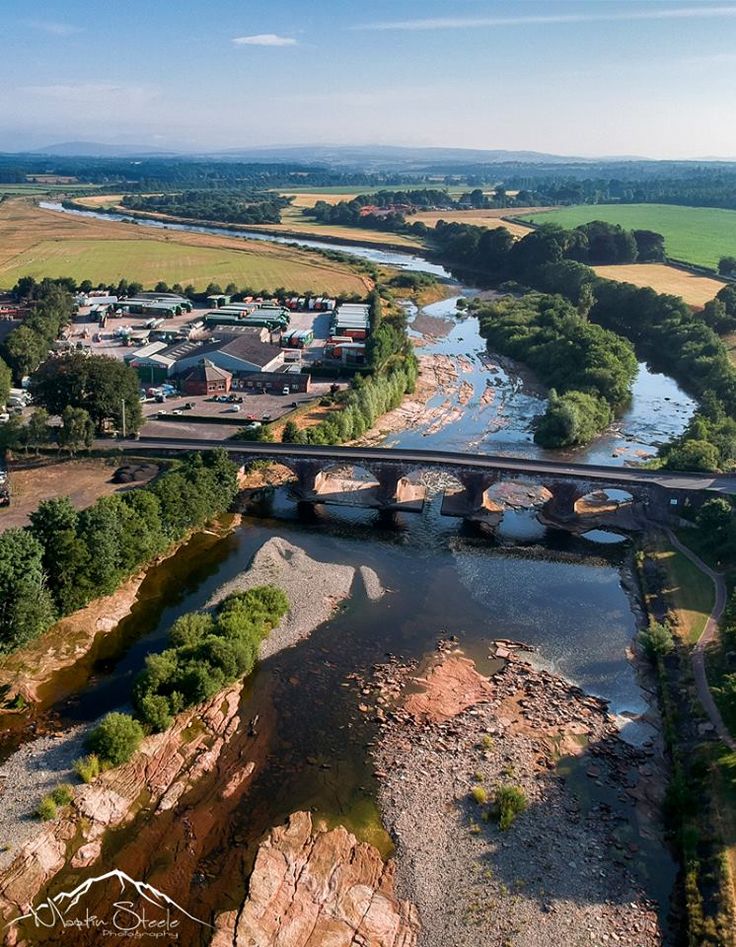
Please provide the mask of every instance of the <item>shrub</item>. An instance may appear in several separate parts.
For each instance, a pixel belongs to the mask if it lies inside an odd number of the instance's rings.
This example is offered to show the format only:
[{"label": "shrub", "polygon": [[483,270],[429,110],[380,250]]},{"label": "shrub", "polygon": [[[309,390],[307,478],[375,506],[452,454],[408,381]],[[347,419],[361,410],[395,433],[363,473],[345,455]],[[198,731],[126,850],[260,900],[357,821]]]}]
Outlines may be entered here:
[{"label": "shrub", "polygon": [[57,806],[51,795],[47,795],[41,800],[36,809],[36,816],[43,821],[48,821],[57,817]]},{"label": "shrub", "polygon": [[664,623],[652,622],[648,627],[640,632],[639,639],[645,651],[649,657],[655,659],[659,656],[663,656],[671,652],[674,647],[674,641],[671,629],[668,625]]},{"label": "shrub", "polygon": [[471,796],[475,803],[479,805],[485,804],[488,800],[488,794],[486,789],[480,785],[476,785],[471,788]]},{"label": "shrub", "polygon": [[64,806],[69,804],[73,798],[73,787],[67,783],[61,783],[50,793],[50,797],[57,806]]},{"label": "shrub", "polygon": [[250,673],[256,662],[260,642],[288,610],[288,600],[282,590],[273,586],[262,586],[229,596],[220,605],[215,614],[195,613],[181,617],[171,629],[171,647],[159,654],[147,657],[145,668],[136,681],[133,697],[137,715],[154,730],[161,731],[170,726],[174,715],[183,709],[208,699],[228,684]]},{"label": "shrub", "polygon": [[100,765],[100,761],[96,754],[90,754],[76,760],[73,765],[74,771],[84,783],[91,783],[99,774],[101,769]]},{"label": "shrub", "polygon": [[500,786],[495,793],[495,809],[498,819],[499,827],[505,831],[512,825],[518,815],[526,810],[528,803],[524,791],[518,786]]},{"label": "shrub", "polygon": [[140,723],[128,714],[113,712],[106,715],[98,726],[89,735],[87,739],[87,745],[103,762],[107,761],[113,765],[118,765],[127,761],[139,747],[144,734]]}]

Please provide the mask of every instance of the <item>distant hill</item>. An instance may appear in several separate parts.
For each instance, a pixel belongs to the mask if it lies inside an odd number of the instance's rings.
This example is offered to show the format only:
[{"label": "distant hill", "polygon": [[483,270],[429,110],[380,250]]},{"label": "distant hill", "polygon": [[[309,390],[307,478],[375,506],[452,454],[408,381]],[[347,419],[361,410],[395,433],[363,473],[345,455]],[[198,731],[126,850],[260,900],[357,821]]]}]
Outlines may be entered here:
[{"label": "distant hill", "polygon": [[[217,158],[236,160],[317,162],[333,165],[353,165],[383,167],[422,167],[439,164],[476,164],[541,163],[546,164],[595,163],[605,159],[564,156],[532,151],[492,150],[438,147],[311,145],[274,145],[204,151],[199,153],[156,149],[143,145],[109,144],[74,140],[34,149],[33,153],[67,157],[96,157],[177,156]],[[623,157],[614,160],[643,160]]]},{"label": "distant hill", "polygon": [[119,145],[80,141],[55,144],[35,149],[30,153],[66,157],[149,157],[153,156],[172,157],[176,156],[178,152],[155,149],[148,146],[138,145]]}]

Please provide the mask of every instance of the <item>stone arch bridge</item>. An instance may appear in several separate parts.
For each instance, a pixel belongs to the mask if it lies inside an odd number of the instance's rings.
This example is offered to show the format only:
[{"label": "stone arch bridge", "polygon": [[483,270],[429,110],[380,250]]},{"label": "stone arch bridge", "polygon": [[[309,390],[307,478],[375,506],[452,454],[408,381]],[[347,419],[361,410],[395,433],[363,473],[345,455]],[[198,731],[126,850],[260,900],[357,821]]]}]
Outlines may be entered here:
[{"label": "stone arch bridge", "polygon": [[[421,512],[427,491],[418,479],[425,472],[441,473],[455,480],[457,489],[444,493],[442,514],[495,525],[500,518],[497,507],[489,500],[488,491],[501,481],[516,481],[546,488],[541,516],[552,524],[574,529],[596,517],[579,515],[579,502],[590,494],[602,491],[624,491],[631,499],[618,510],[609,510],[607,525],[633,530],[652,522],[666,523],[676,517],[686,503],[697,506],[712,496],[736,494],[736,475],[658,471],[635,468],[580,464],[549,460],[442,451],[373,447],[332,447],[228,441],[212,441],[166,438],[144,438],[116,442],[116,449],[139,455],[150,453],[167,455],[222,447],[236,462],[246,465],[257,459],[281,463],[295,474],[294,497],[301,502],[359,506],[389,512]],[[362,467],[372,479],[359,480],[340,475],[341,468]],[[99,441],[96,446],[110,449],[110,441]]]}]

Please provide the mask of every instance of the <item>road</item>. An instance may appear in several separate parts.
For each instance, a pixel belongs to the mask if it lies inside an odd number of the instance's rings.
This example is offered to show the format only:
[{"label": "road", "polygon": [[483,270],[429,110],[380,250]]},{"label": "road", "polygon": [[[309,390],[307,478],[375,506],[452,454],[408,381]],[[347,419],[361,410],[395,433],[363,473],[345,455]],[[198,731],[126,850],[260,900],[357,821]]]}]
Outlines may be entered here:
[{"label": "road", "polygon": [[688,547],[681,542],[671,529],[665,530],[671,543],[679,552],[685,556],[699,569],[710,578],[714,585],[716,594],[713,608],[704,628],[691,653],[691,657],[697,695],[707,714],[719,738],[732,750],[736,750],[736,741],[731,735],[723,720],[708,683],[705,662],[705,651],[709,644],[717,640],[720,622],[727,602],[727,590],[723,575],[710,567]]},{"label": "road", "polygon": [[197,451],[220,448],[239,456],[251,456],[255,459],[287,457],[306,460],[310,459],[369,466],[373,462],[393,462],[409,466],[441,467],[545,477],[574,478],[589,481],[600,481],[609,485],[658,485],[670,490],[706,491],[736,496],[736,475],[694,473],[596,465],[588,465],[549,460],[429,450],[414,450],[371,447],[321,446],[157,437],[142,437],[138,440],[97,440],[94,446],[100,450],[121,450],[139,455],[151,451]]}]

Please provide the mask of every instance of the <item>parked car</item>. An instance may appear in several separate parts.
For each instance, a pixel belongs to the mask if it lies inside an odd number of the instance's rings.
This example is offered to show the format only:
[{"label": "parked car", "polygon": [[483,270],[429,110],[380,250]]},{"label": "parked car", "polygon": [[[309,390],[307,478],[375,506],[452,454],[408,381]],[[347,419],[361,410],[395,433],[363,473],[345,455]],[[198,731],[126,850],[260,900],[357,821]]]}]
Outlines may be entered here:
[{"label": "parked car", "polygon": [[289,386],[283,386],[282,391],[282,395],[287,395],[291,393],[290,390]]},{"label": "parked car", "polygon": [[9,421],[10,419],[10,415],[7,411],[5,412],[0,413],[0,423],[5,423]]},{"label": "parked car", "polygon": [[196,403],[192,402],[186,402],[183,406],[184,411],[185,410],[190,410],[194,408]]},{"label": "parked car", "polygon": [[175,416],[179,416],[183,413],[181,409],[175,409],[170,412],[170,414]]},{"label": "parked car", "polygon": [[237,404],[234,404],[229,407],[228,407],[227,411],[233,413],[237,413],[241,411],[241,406]]},{"label": "parked car", "polygon": [[262,426],[261,422],[257,421],[252,421],[244,426],[246,430],[256,430],[261,428]]}]

